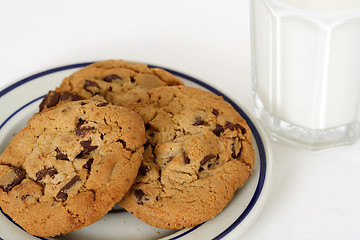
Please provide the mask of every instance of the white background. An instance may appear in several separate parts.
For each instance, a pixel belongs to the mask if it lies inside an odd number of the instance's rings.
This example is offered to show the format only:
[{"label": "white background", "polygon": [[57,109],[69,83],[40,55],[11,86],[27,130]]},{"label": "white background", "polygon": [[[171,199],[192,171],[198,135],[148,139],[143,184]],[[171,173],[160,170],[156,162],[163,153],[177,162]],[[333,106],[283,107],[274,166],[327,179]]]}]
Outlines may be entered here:
[{"label": "white background", "polygon": [[[67,0],[56,1],[42,0],[24,1],[14,0],[10,1],[0,0],[0,88],[12,82],[41,71],[55,67],[74,63],[112,59],[121,59],[144,62],[174,69],[209,83],[232,98],[246,110],[252,112],[251,81],[249,4],[248,0],[217,1],[175,0],[138,0],[117,1]],[[360,144],[348,147],[336,148],[318,152],[308,152],[278,143],[270,142],[273,155],[272,189],[267,204],[255,222],[240,238],[245,240],[272,239],[360,239]]]}]

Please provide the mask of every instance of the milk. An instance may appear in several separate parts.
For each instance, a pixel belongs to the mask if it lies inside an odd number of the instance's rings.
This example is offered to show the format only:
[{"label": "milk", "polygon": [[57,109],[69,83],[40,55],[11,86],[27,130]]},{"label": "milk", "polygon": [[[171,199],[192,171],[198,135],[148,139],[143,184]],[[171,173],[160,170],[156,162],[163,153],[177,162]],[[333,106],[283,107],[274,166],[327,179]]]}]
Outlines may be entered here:
[{"label": "milk", "polygon": [[255,111],[257,115],[269,129],[274,138],[283,139],[313,148],[321,148],[326,146],[346,144],[355,142],[359,137],[360,105],[360,0],[251,0],[253,83],[253,89],[255,104]]}]

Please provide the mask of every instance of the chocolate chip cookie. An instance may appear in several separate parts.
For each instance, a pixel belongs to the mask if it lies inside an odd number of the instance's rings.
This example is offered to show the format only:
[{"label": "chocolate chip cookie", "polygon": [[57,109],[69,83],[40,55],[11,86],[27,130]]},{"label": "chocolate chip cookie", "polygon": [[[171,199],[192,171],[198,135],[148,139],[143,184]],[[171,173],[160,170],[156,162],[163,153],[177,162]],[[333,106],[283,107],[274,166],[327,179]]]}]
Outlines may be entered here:
[{"label": "chocolate chip cookie", "polygon": [[243,185],[251,175],[255,158],[250,129],[244,119],[221,97],[207,91],[185,86],[173,86],[171,87],[162,87],[149,90],[147,94],[129,107],[140,114],[145,123],[147,141],[145,145],[144,159],[140,167],[135,183],[119,204],[140,219],[153,226],[166,229],[178,229],[192,227],[215,217],[231,200],[235,191]]},{"label": "chocolate chip cookie", "polygon": [[82,99],[88,99],[94,97],[101,97],[112,104],[124,106],[133,101],[137,101],[141,95],[148,90],[156,87],[178,85],[182,85],[182,82],[176,77],[170,73],[160,68],[151,68],[144,64],[129,62],[121,60],[109,60],[101,62],[93,63],[64,79],[60,86],[54,91],[50,91],[40,105],[40,111],[47,108],[53,107],[59,103]]},{"label": "chocolate chip cookie", "polygon": [[82,100],[62,104],[56,108],[36,114],[29,120],[27,126],[15,136],[7,148],[0,157],[0,205],[3,211],[29,233],[39,236],[51,236],[68,233],[88,225],[100,219],[117,203],[130,188],[136,177],[142,158],[145,135],[144,123],[138,114],[128,109],[103,102],[88,100]]}]

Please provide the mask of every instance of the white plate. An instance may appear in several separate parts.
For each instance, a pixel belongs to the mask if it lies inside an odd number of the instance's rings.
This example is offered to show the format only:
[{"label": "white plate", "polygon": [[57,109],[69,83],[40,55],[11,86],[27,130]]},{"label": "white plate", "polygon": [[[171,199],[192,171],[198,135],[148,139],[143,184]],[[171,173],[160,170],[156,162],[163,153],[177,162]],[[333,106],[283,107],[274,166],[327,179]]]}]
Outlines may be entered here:
[{"label": "white plate", "polygon": [[[230,102],[248,123],[252,131],[256,157],[254,170],[252,176],[241,189],[236,192],[234,198],[220,214],[213,219],[195,227],[178,231],[170,230],[164,230],[152,227],[144,223],[125,211],[117,210],[112,211],[96,223],[72,233],[54,238],[44,238],[31,236],[11,220],[12,219],[1,211],[0,216],[0,239],[85,239],[89,240],[96,239],[160,239],[179,239],[183,240],[237,238],[252,224],[264,206],[270,187],[269,182],[271,170],[271,156],[266,138],[259,124],[255,124],[254,120],[229,98],[216,89],[205,83],[194,78],[172,70],[165,69],[179,77],[187,85],[198,87],[213,92],[218,95],[222,95],[226,101]],[[38,109],[39,103],[46,93],[60,84],[63,78],[71,74],[90,63],[79,63],[56,68],[38,73],[16,82],[0,90],[0,154],[5,149],[14,135],[25,126],[27,121]]]}]

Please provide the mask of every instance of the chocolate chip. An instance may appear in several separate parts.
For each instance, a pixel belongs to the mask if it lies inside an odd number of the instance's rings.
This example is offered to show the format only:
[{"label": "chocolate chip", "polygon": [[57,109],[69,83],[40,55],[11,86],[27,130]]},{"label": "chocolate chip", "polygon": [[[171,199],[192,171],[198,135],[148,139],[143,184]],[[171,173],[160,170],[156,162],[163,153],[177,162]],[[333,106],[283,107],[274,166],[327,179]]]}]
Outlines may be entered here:
[{"label": "chocolate chip", "polygon": [[87,140],[89,141],[84,141],[80,142],[80,144],[83,148],[83,149],[77,156],[77,158],[80,158],[84,156],[89,154],[92,151],[98,148],[98,146],[91,146],[91,140]]},{"label": "chocolate chip", "polygon": [[190,162],[190,160],[188,156],[187,157],[185,152],[183,152],[184,164],[189,164]]},{"label": "chocolate chip", "polygon": [[47,97],[47,101],[45,103],[48,108],[49,108],[56,105],[59,101],[60,95],[58,92],[54,91],[50,91]]},{"label": "chocolate chip", "polygon": [[86,154],[87,154],[94,150],[98,148],[98,146],[91,146],[91,140],[87,140],[89,141],[84,141],[80,142],[80,145],[84,148],[83,153]]},{"label": "chocolate chip", "polygon": [[209,161],[214,158],[215,158],[215,155],[211,154],[210,155],[206,155],[200,162],[200,167],[204,165]]},{"label": "chocolate chip", "polygon": [[143,191],[140,189],[135,189],[134,192],[134,194],[138,204],[143,205],[143,203],[142,199],[145,195]]},{"label": "chocolate chip", "polygon": [[224,129],[221,125],[217,124],[216,125],[216,126],[214,130],[211,131],[217,136],[220,136],[221,133],[224,132]]},{"label": "chocolate chip", "polygon": [[130,79],[131,83],[134,83],[136,81],[134,77],[131,77]]},{"label": "chocolate chip", "polygon": [[240,125],[238,124],[234,124],[228,121],[227,121],[224,126],[225,129],[229,129],[233,131],[233,130],[240,129],[241,133],[244,134],[246,133],[246,129]]},{"label": "chocolate chip", "polygon": [[72,94],[71,97],[72,101],[76,101],[84,99],[84,98],[76,94]]},{"label": "chocolate chip", "polygon": [[227,121],[224,126],[225,129],[230,129],[232,131],[240,128],[240,125],[238,124],[234,124],[228,121]]},{"label": "chocolate chip", "polygon": [[43,110],[45,106],[45,97],[41,102],[39,106],[39,112],[43,111]]},{"label": "chocolate chip", "polygon": [[95,106],[100,107],[107,106],[109,103],[110,102],[103,102],[98,104]]},{"label": "chocolate chip", "polygon": [[16,177],[13,181],[11,185],[12,185],[12,188],[17,185],[21,183],[26,177],[22,170],[18,168],[17,169],[15,166],[14,171],[16,175]]},{"label": "chocolate chip", "polygon": [[86,131],[95,130],[95,127],[88,126],[90,127],[82,127],[81,130]]},{"label": "chocolate chip", "polygon": [[112,82],[114,80],[118,79],[122,80],[122,78],[115,74],[113,74],[108,76],[102,79],[107,82]]},{"label": "chocolate chip", "polygon": [[93,130],[96,128],[94,127],[82,127],[82,125],[86,123],[86,121],[80,118],[78,121],[77,126],[76,124],[75,134],[78,136],[84,135],[85,133],[85,131]]},{"label": "chocolate chip", "polygon": [[139,169],[139,173],[143,176],[144,176],[150,171],[150,167],[143,165],[141,165]]},{"label": "chocolate chip", "polygon": [[95,127],[83,127],[76,129],[76,131],[75,131],[77,136],[79,136],[84,135],[86,131],[95,130]]},{"label": "chocolate chip", "polygon": [[68,194],[60,190],[56,196],[56,198],[64,202],[65,201],[67,200],[68,196]]},{"label": "chocolate chip", "polygon": [[80,128],[86,121],[80,118],[78,120],[78,124],[77,122],[76,128]]},{"label": "chocolate chip", "polygon": [[87,169],[89,174],[91,170],[91,168],[94,160],[95,159],[91,158],[86,162],[87,163],[83,165],[83,168]]},{"label": "chocolate chip", "polygon": [[52,178],[54,178],[55,174],[59,173],[58,172],[54,167],[52,167],[42,170],[40,170],[40,171],[36,173],[36,180],[39,181],[43,179],[46,175],[48,175]]},{"label": "chocolate chip", "polygon": [[66,92],[62,92],[60,98],[60,100],[64,101],[70,99],[72,101],[76,101],[84,99],[80,96],[76,94],[71,92],[65,91]]},{"label": "chocolate chip", "polygon": [[12,170],[14,171],[15,175],[11,183],[5,186],[1,185],[0,186],[5,192],[8,192],[12,190],[12,188],[21,183],[26,177],[22,170],[16,167],[13,167]]},{"label": "chocolate chip", "polygon": [[66,201],[68,197],[67,190],[68,190],[73,186],[79,181],[82,179],[77,175],[76,175],[64,186],[63,186],[56,196],[56,198],[64,202],[65,201]]},{"label": "chocolate chip", "polygon": [[76,126],[75,132],[77,136],[83,135],[85,132],[81,130],[81,127],[86,121],[80,118],[79,117],[78,122]]},{"label": "chocolate chip", "polygon": [[69,161],[67,154],[62,153],[59,149],[58,147],[54,150],[57,152],[56,156],[55,156],[57,160],[67,160]]},{"label": "chocolate chip", "polygon": [[203,125],[204,122],[202,121],[200,117],[196,117],[198,118],[195,118],[195,122],[193,124],[194,126]]},{"label": "chocolate chip", "polygon": [[59,101],[60,97],[60,93],[59,93],[55,91],[49,91],[47,95],[44,98],[41,103],[39,107],[40,112],[41,111],[43,110],[45,106],[48,108],[55,106]]},{"label": "chocolate chip", "polygon": [[219,111],[217,109],[213,109],[212,113],[216,116],[218,116],[219,115]]},{"label": "chocolate chip", "polygon": [[83,106],[89,103],[85,102],[81,102],[81,106]]},{"label": "chocolate chip", "polygon": [[70,98],[71,98],[72,93],[71,93],[67,91],[66,91],[62,93],[61,92],[60,100],[64,101],[69,99]]},{"label": "chocolate chip", "polygon": [[97,83],[93,81],[89,80],[85,80],[84,86],[83,88],[87,91],[93,93],[94,93],[90,88],[90,87],[94,87],[99,89],[99,87]]},{"label": "chocolate chip", "polygon": [[80,136],[85,134],[85,132],[80,129],[76,129],[75,132],[77,136]]}]

